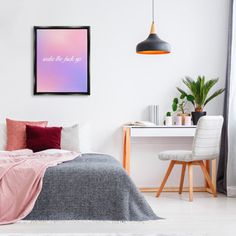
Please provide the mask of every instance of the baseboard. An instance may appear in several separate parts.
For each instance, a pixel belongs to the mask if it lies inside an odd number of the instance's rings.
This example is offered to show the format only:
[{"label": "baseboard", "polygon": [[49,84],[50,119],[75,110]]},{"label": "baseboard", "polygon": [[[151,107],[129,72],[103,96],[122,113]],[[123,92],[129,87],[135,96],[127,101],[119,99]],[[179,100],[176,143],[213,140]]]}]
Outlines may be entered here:
[{"label": "baseboard", "polygon": [[230,197],[236,197],[236,186],[228,186],[227,189],[227,196]]},{"label": "baseboard", "polygon": [[[179,191],[179,187],[165,187],[162,192],[177,192]],[[194,187],[193,190],[195,192],[211,192],[208,188],[204,187]],[[139,188],[141,192],[157,192],[159,188]],[[189,190],[189,188],[187,187],[183,187],[183,192],[188,192]]]}]

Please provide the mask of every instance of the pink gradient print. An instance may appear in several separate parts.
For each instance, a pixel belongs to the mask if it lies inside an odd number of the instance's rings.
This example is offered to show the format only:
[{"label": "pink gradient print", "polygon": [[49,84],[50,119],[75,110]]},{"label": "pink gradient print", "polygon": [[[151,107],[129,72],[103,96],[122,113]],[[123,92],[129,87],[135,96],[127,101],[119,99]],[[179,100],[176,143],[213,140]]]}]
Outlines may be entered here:
[{"label": "pink gradient print", "polygon": [[87,51],[88,46],[87,43],[87,29],[74,29],[37,29],[37,92],[75,92],[73,93],[80,92],[85,93],[88,91],[87,76],[87,56],[88,58]]}]

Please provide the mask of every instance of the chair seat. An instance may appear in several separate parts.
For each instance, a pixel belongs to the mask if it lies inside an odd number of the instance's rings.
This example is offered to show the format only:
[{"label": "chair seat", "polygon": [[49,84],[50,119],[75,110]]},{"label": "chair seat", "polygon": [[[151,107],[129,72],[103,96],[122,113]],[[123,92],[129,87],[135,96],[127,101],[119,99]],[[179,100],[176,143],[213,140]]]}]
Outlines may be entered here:
[{"label": "chair seat", "polygon": [[158,156],[160,160],[170,160],[183,161],[188,162],[193,161],[193,158],[192,151],[186,150],[171,150],[167,151],[164,151],[159,153]]}]

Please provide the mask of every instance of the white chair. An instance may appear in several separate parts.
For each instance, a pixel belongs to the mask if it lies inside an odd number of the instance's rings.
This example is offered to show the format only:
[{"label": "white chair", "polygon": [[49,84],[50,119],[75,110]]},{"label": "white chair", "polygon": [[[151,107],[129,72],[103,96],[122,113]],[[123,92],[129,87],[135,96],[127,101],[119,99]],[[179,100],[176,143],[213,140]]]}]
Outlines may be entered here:
[{"label": "white chair", "polygon": [[182,170],[179,189],[179,194],[181,194],[183,189],[183,185],[186,167],[188,165],[188,173],[189,195],[189,201],[193,201],[193,165],[200,165],[207,183],[208,183],[214,197],[216,197],[216,190],[213,184],[210,176],[205,166],[204,161],[207,160],[213,160],[219,158],[220,143],[223,120],[223,116],[204,116],[199,119],[197,126],[193,143],[192,151],[186,150],[177,150],[165,151],[158,154],[159,160],[169,160],[171,161],[165,176],[159,189],[157,193],[156,197],[159,197],[173,168],[175,164],[182,164]]}]

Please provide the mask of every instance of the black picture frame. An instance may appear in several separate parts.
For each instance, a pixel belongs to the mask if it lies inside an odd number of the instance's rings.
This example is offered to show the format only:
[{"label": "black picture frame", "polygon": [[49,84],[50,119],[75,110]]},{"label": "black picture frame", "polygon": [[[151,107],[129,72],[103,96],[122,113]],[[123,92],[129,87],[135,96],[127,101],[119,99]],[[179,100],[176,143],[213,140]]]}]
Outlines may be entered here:
[{"label": "black picture frame", "polygon": [[[34,95],[80,95],[91,95],[90,80],[90,26],[34,26]],[[69,30],[74,29],[72,30],[78,29],[78,30],[82,29],[86,29],[87,31],[87,91],[85,92],[47,92],[41,92],[37,91],[37,31],[40,30],[44,30],[44,29],[48,30],[52,29],[53,30]]]}]

